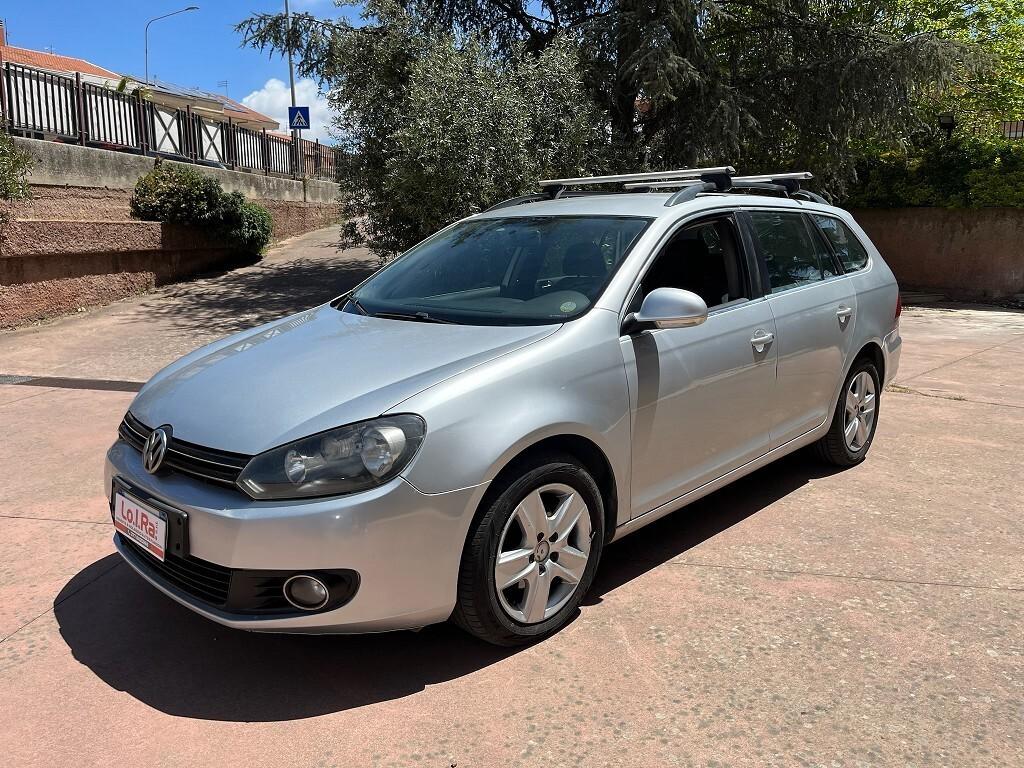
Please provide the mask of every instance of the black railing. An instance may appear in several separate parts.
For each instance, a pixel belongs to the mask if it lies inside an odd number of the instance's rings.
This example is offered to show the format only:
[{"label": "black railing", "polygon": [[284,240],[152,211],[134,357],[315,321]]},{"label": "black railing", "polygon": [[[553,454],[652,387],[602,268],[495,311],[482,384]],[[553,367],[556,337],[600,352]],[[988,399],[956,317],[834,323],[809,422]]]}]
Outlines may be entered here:
[{"label": "black railing", "polygon": [[1011,139],[1024,139],[1024,120],[1018,120],[1016,121],[1002,121],[1001,126],[1004,137]]},{"label": "black railing", "polygon": [[313,178],[334,181],[338,166],[335,148],[304,139],[293,142],[291,137],[241,127],[231,120],[215,121],[196,113],[188,106],[184,109],[165,107],[143,98],[141,90],[124,93],[105,87],[83,82],[80,75],[66,76],[5,61],[0,66],[0,126],[10,134],[156,156],[211,166],[285,176]]}]

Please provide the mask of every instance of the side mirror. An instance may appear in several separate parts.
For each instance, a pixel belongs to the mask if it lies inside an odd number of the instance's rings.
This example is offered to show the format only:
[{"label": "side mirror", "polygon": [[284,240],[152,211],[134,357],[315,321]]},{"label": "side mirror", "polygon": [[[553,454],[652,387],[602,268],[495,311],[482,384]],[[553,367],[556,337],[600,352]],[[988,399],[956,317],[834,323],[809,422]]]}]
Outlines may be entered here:
[{"label": "side mirror", "polygon": [[698,294],[682,289],[663,287],[652,290],[645,298],[638,313],[627,315],[624,330],[628,333],[645,328],[678,328],[700,325],[707,319],[708,309],[704,300]]}]

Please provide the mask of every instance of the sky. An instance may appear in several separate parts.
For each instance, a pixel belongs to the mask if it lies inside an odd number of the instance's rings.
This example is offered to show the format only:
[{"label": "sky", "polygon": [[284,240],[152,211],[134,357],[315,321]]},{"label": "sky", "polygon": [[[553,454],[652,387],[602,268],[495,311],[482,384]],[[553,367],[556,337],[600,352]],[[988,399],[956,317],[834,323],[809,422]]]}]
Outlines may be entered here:
[{"label": "sky", "polygon": [[[151,76],[180,85],[225,92],[219,81],[228,80],[227,95],[280,121],[285,128],[289,101],[287,61],[240,45],[242,40],[232,27],[255,12],[283,12],[283,0],[63,0],[0,0],[0,17],[7,23],[7,44],[84,58],[107,69],[144,78],[144,28],[148,19],[194,4],[201,8],[152,23],[149,34],[149,68]],[[296,82],[297,104],[311,106],[311,130],[303,133],[304,138],[328,140],[328,109],[313,80]],[[307,11],[325,18],[356,14],[351,8],[337,9],[331,0],[291,0],[292,12]]]}]

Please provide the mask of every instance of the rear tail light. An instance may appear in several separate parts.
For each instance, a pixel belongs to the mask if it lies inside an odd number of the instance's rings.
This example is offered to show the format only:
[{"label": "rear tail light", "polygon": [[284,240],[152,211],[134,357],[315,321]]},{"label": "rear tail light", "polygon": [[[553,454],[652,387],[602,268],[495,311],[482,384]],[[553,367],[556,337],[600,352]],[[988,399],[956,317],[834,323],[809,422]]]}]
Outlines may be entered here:
[{"label": "rear tail light", "polygon": [[900,293],[898,293],[897,298],[896,306],[895,310],[894,321],[898,321],[901,315],[902,309],[902,298]]}]

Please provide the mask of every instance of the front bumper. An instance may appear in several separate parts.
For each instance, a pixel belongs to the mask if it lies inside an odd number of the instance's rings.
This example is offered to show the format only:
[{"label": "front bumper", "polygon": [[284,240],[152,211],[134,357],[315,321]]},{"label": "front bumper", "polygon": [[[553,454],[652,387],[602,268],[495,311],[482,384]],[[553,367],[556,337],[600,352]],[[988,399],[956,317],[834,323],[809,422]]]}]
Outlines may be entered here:
[{"label": "front bumper", "polygon": [[123,557],[141,576],[179,603],[221,624],[242,629],[285,632],[368,632],[419,627],[446,620],[455,605],[458,568],[469,525],[484,488],[480,486],[437,494],[424,494],[400,477],[378,488],[349,496],[285,502],[256,502],[231,489],[210,485],[178,474],[150,475],[144,470],[139,452],[119,439],[106,454],[105,487],[109,499],[115,477],[129,488],[187,514],[189,555],[227,568],[302,572],[321,569],[351,569],[359,574],[359,589],[348,603],[331,611],[282,615],[246,615],[227,612],[188,593],[137,564],[141,555],[114,539]]}]

